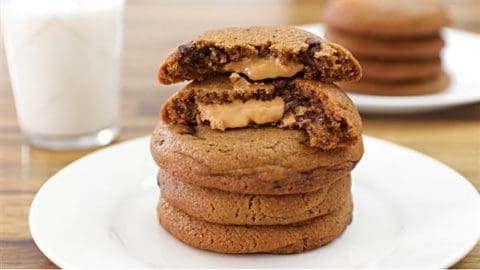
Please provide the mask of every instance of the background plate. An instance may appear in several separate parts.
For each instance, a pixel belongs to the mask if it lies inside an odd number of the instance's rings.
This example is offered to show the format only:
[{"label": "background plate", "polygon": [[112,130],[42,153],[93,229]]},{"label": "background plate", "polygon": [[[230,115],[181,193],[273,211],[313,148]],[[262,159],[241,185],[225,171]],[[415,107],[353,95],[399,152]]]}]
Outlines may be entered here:
[{"label": "background plate", "polygon": [[[446,41],[446,45],[442,52],[442,59],[444,68],[450,76],[450,86],[443,92],[434,94],[417,96],[380,96],[349,93],[349,95],[361,113],[393,114],[403,114],[432,111],[454,107],[456,106],[480,102],[480,79],[479,70],[477,67],[480,62],[480,35],[473,33],[449,28],[445,28],[442,32],[443,37]],[[310,24],[308,25],[300,25],[299,27],[320,36],[324,37],[324,28],[323,24]]]}]

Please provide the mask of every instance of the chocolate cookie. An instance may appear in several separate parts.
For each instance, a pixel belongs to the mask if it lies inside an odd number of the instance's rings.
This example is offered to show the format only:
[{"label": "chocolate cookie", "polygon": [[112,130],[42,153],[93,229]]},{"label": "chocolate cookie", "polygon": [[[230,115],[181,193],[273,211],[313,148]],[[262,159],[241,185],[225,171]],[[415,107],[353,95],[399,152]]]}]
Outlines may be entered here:
[{"label": "chocolate cookie", "polygon": [[340,29],[354,33],[376,37],[383,37],[395,39],[399,38],[425,36],[435,36],[441,27],[446,26],[449,22],[448,15],[439,0],[405,0],[401,1],[395,0],[337,0],[329,2],[324,11],[323,16],[324,21],[329,25],[335,28]]},{"label": "chocolate cookie", "polygon": [[172,235],[187,244],[197,248],[204,249],[221,253],[297,253],[312,249],[326,244],[336,238],[344,231],[351,220],[353,205],[351,199],[346,201],[341,208],[329,214],[307,221],[294,225],[253,226],[235,225],[224,225],[206,222],[190,216],[181,211],[161,199],[158,205],[157,211],[160,224]]},{"label": "chocolate cookie", "polygon": [[305,132],[297,130],[287,130],[272,127],[233,129],[224,132],[213,130],[206,126],[171,125],[165,126],[160,122],[153,133],[151,141],[151,149],[152,155],[158,166],[180,181],[199,186],[240,193],[255,194],[289,194],[311,192],[331,183],[336,180],[349,174],[363,154],[363,146],[361,140],[349,147],[339,148],[326,151],[309,146],[309,140]]},{"label": "chocolate cookie", "polygon": [[228,192],[216,189],[204,188],[179,181],[161,169],[158,175],[162,198],[171,205],[191,216],[208,222],[231,225],[282,225],[296,223],[327,214],[339,208],[350,195],[350,175],[342,178],[313,192],[287,195],[252,195]]},{"label": "chocolate cookie", "polygon": [[362,81],[350,84],[351,83],[345,83],[341,84],[341,87],[351,92],[355,92],[364,94],[381,95],[396,96],[419,95],[436,93],[445,90],[449,84],[449,77],[445,72],[441,72],[433,78],[426,80],[404,82],[388,83],[383,82],[362,80]]},{"label": "chocolate cookie", "polygon": [[259,80],[283,77],[299,77],[318,80],[326,82],[358,80],[361,76],[361,69],[359,64],[349,52],[339,45],[332,44],[311,33],[290,26],[266,27],[257,27],[244,28],[227,28],[204,33],[191,42],[181,45],[171,53],[159,69],[158,77],[161,83],[168,84],[189,80],[202,80],[223,74],[241,73],[253,80]]},{"label": "chocolate cookie", "polygon": [[339,30],[331,27],[327,27],[325,35],[326,38],[331,41],[339,44],[347,48],[357,57],[362,59],[361,62],[364,78],[366,75],[364,61],[366,59],[408,60],[415,59],[434,59],[439,57],[441,50],[444,46],[444,42],[438,33],[433,36],[429,37],[412,38],[392,40],[371,37],[367,37],[357,34]]},{"label": "chocolate cookie", "polygon": [[269,82],[250,82],[238,75],[233,75],[229,77],[220,77],[200,82],[192,82],[169,99],[163,106],[161,110],[162,120],[168,124],[185,124],[194,125],[201,124],[208,125],[214,129],[224,130],[228,128],[238,128],[262,125],[276,126],[281,128],[305,130],[309,138],[309,146],[327,149],[350,146],[358,142],[361,134],[361,120],[357,110],[345,93],[335,85],[302,79],[285,80],[279,79]]},{"label": "chocolate cookie", "polygon": [[408,81],[425,80],[433,78],[442,71],[442,67],[440,59],[434,59],[432,60],[408,61],[388,61],[366,60],[362,60],[362,65],[364,69],[364,76],[362,80],[368,81],[389,82],[398,82],[400,83]]}]

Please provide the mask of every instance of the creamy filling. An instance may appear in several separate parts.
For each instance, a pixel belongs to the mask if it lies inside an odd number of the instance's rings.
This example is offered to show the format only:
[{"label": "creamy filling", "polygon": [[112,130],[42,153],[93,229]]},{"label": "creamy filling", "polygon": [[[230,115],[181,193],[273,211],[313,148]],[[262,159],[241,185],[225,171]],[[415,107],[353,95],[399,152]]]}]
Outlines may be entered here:
[{"label": "creamy filling", "polygon": [[291,77],[295,75],[302,70],[304,66],[302,64],[292,61],[285,64],[281,62],[279,58],[275,58],[271,57],[267,58],[255,57],[257,58],[247,58],[237,62],[233,62],[226,64],[223,68],[225,71],[230,72],[242,73],[252,80],[259,80],[276,78],[281,77]]},{"label": "creamy filling", "polygon": [[276,122],[282,119],[284,112],[285,103],[281,97],[277,97],[269,101],[255,100],[248,100],[244,102],[236,100],[231,103],[219,104],[198,104],[199,116],[201,122],[208,121],[212,129],[224,130],[228,128],[239,128],[248,126],[250,123],[259,124],[264,124]]}]

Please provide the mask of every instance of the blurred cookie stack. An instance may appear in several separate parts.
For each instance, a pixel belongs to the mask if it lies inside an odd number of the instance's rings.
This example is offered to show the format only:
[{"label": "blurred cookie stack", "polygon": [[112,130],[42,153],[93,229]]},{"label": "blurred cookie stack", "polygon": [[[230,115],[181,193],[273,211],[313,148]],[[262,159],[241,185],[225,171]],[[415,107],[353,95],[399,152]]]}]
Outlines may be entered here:
[{"label": "blurred cookie stack", "polygon": [[393,0],[334,0],[327,3],[323,15],[326,26],[326,38],[347,48],[357,57],[361,64],[364,72],[362,80],[356,83],[347,83],[340,85],[346,90],[365,94],[382,95],[419,95],[439,92],[445,89],[448,85],[449,80],[447,74],[442,70],[441,57],[440,53],[444,43],[440,34],[440,29],[450,23],[447,14],[439,1],[435,0],[407,0],[403,1]]},{"label": "blurred cookie stack", "polygon": [[230,28],[204,33],[192,42],[178,46],[160,67],[159,78],[162,83],[169,84],[184,81],[193,81],[165,102],[161,110],[161,119],[152,136],[151,145],[152,155],[159,167],[158,182],[162,193],[157,210],[160,224],[175,237],[194,247],[224,253],[297,253],[323,245],[340,236],[351,220],[353,208],[350,173],[363,154],[361,134],[361,122],[358,112],[350,100],[333,82],[359,80],[362,69],[349,52],[314,35],[291,27],[253,27],[249,28]]}]

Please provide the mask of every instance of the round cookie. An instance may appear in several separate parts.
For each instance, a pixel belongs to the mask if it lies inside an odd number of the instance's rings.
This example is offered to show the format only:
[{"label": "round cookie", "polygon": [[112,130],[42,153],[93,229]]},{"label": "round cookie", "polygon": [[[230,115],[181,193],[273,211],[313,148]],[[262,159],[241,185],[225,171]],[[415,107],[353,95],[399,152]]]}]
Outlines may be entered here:
[{"label": "round cookie", "polygon": [[[172,52],[159,68],[158,76],[160,83],[169,84],[189,80],[200,81],[221,75],[230,74],[235,71],[228,68],[228,64],[238,64],[243,61],[272,60],[277,68],[280,63],[286,69],[294,68],[289,74],[277,75],[271,74],[265,77],[249,77],[253,80],[272,79],[282,77],[298,77],[326,82],[345,81],[355,81],[361,78],[361,67],[349,51],[336,44],[332,44],[309,32],[290,26],[254,26],[246,28],[233,27],[209,31],[202,34],[192,41],[181,45]],[[247,72],[245,76],[251,76]]]},{"label": "round cookie", "polygon": [[449,77],[446,73],[442,72],[433,78],[428,80],[394,83],[386,83],[363,80],[354,84],[344,83],[340,84],[341,87],[346,90],[346,91],[372,95],[397,96],[420,95],[431,94],[443,91],[449,86]]},{"label": "round cookie", "polygon": [[362,60],[362,64],[364,75],[362,80],[368,81],[391,82],[397,82],[401,83],[406,81],[423,80],[429,79],[434,77],[441,72],[442,68],[440,59],[433,59],[435,60],[403,61],[392,61],[370,60]]},{"label": "round cookie", "polygon": [[338,180],[333,183],[313,192],[278,196],[279,195],[252,195],[228,192],[216,189],[203,188],[179,181],[161,169],[158,176],[162,198],[171,205],[191,216],[209,222],[230,225],[282,225],[296,223],[330,213],[340,207],[350,195],[350,175]]},{"label": "round cookie", "polygon": [[398,38],[424,36],[432,36],[436,34],[441,27],[446,26],[449,22],[448,15],[439,0],[405,0],[401,1],[395,0],[337,0],[329,2],[324,11],[323,18],[327,25],[350,32],[377,37]]},{"label": "round cookie", "polygon": [[190,216],[168,204],[167,202],[160,200],[157,209],[159,223],[173,236],[187,244],[197,248],[204,249],[221,253],[297,253],[312,249],[328,243],[341,235],[351,221],[353,206],[351,199],[348,199],[341,208],[327,215],[321,216],[305,222],[293,225],[255,226],[231,225],[223,225],[202,221]]},{"label": "round cookie", "polygon": [[305,132],[297,130],[288,130],[272,127],[233,129],[224,132],[213,130],[206,126],[167,125],[159,123],[153,133],[151,140],[151,153],[158,166],[180,181],[203,187],[215,188],[232,192],[252,194],[287,194],[302,193],[314,191],[336,180],[349,174],[363,154],[363,145],[360,138],[353,146],[333,149],[326,151],[308,146],[308,139]]},{"label": "round cookie", "polygon": [[[431,37],[410,39],[392,40],[388,40],[364,36],[328,27],[327,26],[325,36],[328,40],[339,44],[349,49],[355,56],[363,59],[367,58],[384,59],[432,59],[439,58],[441,50],[444,46],[444,42],[439,34],[437,34]],[[362,61],[362,70],[365,71],[365,67]]]}]

